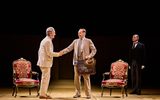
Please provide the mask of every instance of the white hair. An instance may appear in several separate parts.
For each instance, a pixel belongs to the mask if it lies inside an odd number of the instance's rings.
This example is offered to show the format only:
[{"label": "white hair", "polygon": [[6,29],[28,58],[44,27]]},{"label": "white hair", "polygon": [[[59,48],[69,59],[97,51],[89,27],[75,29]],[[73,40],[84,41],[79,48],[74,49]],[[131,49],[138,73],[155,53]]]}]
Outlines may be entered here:
[{"label": "white hair", "polygon": [[54,31],[56,30],[52,27],[48,27],[46,30],[46,35],[48,35],[48,31],[56,32]]},{"label": "white hair", "polygon": [[85,32],[86,34],[86,29],[82,28],[80,28],[78,32]]}]

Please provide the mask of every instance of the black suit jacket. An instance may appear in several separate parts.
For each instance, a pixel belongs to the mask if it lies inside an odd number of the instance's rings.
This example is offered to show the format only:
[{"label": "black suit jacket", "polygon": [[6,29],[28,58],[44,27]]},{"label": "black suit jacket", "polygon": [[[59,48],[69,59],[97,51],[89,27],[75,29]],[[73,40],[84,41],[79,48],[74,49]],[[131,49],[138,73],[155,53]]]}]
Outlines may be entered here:
[{"label": "black suit jacket", "polygon": [[145,65],[145,47],[143,43],[138,42],[137,46],[134,48],[130,48],[129,57],[129,62],[130,66],[132,62],[134,59],[137,63],[137,64],[141,66],[141,65]]}]

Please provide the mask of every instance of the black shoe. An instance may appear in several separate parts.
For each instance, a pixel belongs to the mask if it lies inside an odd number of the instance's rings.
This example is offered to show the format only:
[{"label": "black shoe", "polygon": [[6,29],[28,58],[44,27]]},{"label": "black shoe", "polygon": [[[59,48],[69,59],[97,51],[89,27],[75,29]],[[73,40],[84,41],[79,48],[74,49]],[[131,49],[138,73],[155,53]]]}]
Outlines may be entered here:
[{"label": "black shoe", "polygon": [[132,91],[132,92],[129,93],[131,94],[137,94],[137,92],[136,91]]},{"label": "black shoe", "polygon": [[91,99],[91,96],[87,96],[86,99]]},{"label": "black shoe", "polygon": [[137,95],[141,95],[141,92],[137,92]]},{"label": "black shoe", "polygon": [[72,97],[74,98],[78,98],[82,96],[77,94]]},{"label": "black shoe", "polygon": [[138,90],[137,93],[137,95],[141,95],[141,90]]}]

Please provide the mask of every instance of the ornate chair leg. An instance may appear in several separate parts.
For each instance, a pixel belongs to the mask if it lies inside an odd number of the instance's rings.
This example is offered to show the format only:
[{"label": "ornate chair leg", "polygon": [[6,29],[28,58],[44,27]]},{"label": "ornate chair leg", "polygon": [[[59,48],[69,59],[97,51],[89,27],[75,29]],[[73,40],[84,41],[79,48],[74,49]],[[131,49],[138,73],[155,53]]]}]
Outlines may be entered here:
[{"label": "ornate chair leg", "polygon": [[110,87],[110,97],[112,93],[112,89]]},{"label": "ornate chair leg", "polygon": [[37,98],[39,95],[39,88],[41,87],[37,86]]},{"label": "ornate chair leg", "polygon": [[31,95],[31,88],[29,88],[29,95]]},{"label": "ornate chair leg", "polygon": [[15,93],[15,86],[13,86],[13,90],[12,95],[13,97]]},{"label": "ornate chair leg", "polygon": [[102,98],[103,94],[104,89],[102,85],[101,96]]},{"label": "ornate chair leg", "polygon": [[126,98],[128,96],[127,91],[127,86],[125,86],[125,90]]},{"label": "ornate chair leg", "polygon": [[122,94],[122,98],[124,98],[124,88],[123,86],[121,90]]},{"label": "ornate chair leg", "polygon": [[18,88],[16,85],[15,89],[16,87],[15,91],[16,89],[15,98],[17,96]]}]

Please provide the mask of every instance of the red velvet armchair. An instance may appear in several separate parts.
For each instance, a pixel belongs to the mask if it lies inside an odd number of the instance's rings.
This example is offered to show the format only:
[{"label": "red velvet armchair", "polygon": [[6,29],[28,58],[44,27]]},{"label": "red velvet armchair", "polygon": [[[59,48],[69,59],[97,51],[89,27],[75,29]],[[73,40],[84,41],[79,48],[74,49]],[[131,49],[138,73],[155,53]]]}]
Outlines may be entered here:
[{"label": "red velvet armchair", "polygon": [[[101,83],[102,92],[101,93],[101,98],[103,95],[104,88],[109,88],[110,90],[110,97],[112,93],[112,89],[115,88],[121,88],[122,97],[124,97],[124,91],[127,97],[128,96],[127,92],[127,88],[128,74],[128,63],[123,61],[124,60],[119,59],[121,60],[116,61],[112,63],[110,68],[110,72],[107,72],[103,73],[103,79]],[[107,76],[108,74],[108,78]]]},{"label": "red velvet armchair", "polygon": [[32,67],[31,62],[23,58],[20,58],[20,59],[13,61],[13,67],[12,65],[13,69],[13,91],[12,96],[16,96],[15,97],[17,96],[18,88],[21,87],[28,88],[29,90],[29,95],[31,95],[31,88],[36,87],[37,89],[37,97],[39,94],[39,86],[40,82],[38,76],[39,78],[39,74],[37,72],[33,72],[32,69]]}]

